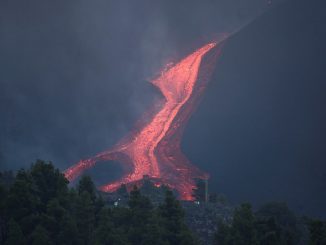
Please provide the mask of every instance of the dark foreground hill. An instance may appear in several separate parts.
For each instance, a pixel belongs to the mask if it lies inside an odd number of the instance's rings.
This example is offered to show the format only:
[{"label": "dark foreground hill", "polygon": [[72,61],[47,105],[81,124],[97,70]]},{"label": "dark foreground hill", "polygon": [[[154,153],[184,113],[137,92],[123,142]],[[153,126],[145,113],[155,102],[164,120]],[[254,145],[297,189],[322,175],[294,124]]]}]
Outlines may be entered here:
[{"label": "dark foreground hill", "polygon": [[97,192],[95,187],[90,177],[83,176],[75,188],[69,188],[68,183],[63,174],[51,164],[39,160],[27,170],[20,170],[16,174],[0,173],[0,244],[13,245],[24,244],[41,245],[50,244],[72,244],[81,245],[106,244],[143,245],[158,244],[166,245],[173,244],[242,244],[246,245],[257,244],[263,245],[268,244],[324,244],[326,240],[326,223],[319,220],[314,220],[307,218],[299,218],[282,203],[268,203],[254,212],[249,203],[232,208],[224,203],[211,199],[209,203],[191,202],[181,202],[176,199],[172,191],[163,186],[158,188],[148,182],[139,189],[135,186],[129,193],[124,185],[115,193],[109,195]]}]

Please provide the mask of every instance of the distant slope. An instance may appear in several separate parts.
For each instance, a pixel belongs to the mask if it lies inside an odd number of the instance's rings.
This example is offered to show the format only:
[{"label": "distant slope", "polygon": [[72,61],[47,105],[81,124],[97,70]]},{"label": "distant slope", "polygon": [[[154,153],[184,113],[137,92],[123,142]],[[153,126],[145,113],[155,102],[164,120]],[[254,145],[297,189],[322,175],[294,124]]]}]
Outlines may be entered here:
[{"label": "distant slope", "polygon": [[183,141],[184,150],[192,161],[211,173],[210,188],[227,194],[231,200],[238,202],[249,200],[258,204],[270,200],[285,200],[296,210],[312,215],[326,215],[326,199],[325,195],[326,183],[326,68],[326,26],[325,1],[294,0],[286,2],[263,15],[230,39],[227,43],[213,79],[197,112],[191,120]]}]

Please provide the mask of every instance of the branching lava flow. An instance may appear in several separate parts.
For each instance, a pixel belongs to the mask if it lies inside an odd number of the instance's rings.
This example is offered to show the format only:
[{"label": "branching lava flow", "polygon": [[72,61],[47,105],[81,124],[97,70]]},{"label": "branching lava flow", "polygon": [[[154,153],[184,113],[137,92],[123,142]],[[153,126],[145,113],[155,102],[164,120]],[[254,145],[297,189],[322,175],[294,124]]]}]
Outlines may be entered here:
[{"label": "branching lava flow", "polygon": [[194,178],[208,178],[208,174],[201,171],[189,162],[182,152],[180,147],[182,135],[186,124],[197,104],[204,90],[215,65],[215,61],[220,53],[220,44],[214,43],[209,43],[186,57],[176,64],[162,72],[161,76],[150,82],[160,90],[164,97],[156,105],[148,120],[137,127],[127,136],[110,149],[98,154],[94,157],[80,161],[65,171],[66,178],[71,181],[81,174],[85,170],[92,167],[98,162],[113,160],[128,166],[129,171],[119,180],[100,187],[101,191],[110,192],[119,188],[121,184],[133,183],[142,179],[145,174],[156,180],[158,184],[164,184],[178,191],[181,199],[188,200],[192,200],[192,191],[194,187]]}]

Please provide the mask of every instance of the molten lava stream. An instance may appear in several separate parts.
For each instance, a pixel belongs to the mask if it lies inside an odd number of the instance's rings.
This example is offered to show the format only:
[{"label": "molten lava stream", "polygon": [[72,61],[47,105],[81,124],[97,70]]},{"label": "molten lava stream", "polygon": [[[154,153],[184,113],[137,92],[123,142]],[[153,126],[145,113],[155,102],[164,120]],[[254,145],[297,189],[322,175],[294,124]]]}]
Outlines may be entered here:
[{"label": "molten lava stream", "polygon": [[154,179],[159,180],[161,184],[165,184],[177,190],[181,199],[188,200],[192,200],[192,191],[194,187],[194,178],[208,178],[208,175],[191,164],[181,151],[181,140],[185,125],[196,106],[205,88],[214,67],[216,59],[220,52],[220,49],[216,43],[209,43],[191,54],[167,70],[162,72],[161,76],[150,82],[160,90],[164,97],[155,107],[157,110],[152,114],[150,118],[124,138],[120,142],[110,149],[101,153],[90,159],[82,160],[65,171],[66,178],[71,181],[81,174],[85,170],[92,167],[97,163],[101,161],[114,160],[129,166],[130,172],[127,171],[123,177],[119,180],[100,187],[102,191],[110,192],[116,190],[122,184],[134,183],[141,180],[145,174]]}]

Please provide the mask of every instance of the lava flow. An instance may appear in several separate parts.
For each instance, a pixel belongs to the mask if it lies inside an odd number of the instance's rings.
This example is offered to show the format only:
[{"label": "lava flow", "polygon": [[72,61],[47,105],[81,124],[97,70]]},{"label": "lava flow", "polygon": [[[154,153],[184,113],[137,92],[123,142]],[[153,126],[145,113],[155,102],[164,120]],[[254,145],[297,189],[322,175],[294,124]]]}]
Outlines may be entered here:
[{"label": "lava flow", "polygon": [[178,191],[181,199],[188,200],[193,200],[192,192],[195,187],[194,178],[208,179],[208,175],[190,163],[181,150],[180,144],[185,125],[199,101],[214,68],[216,59],[220,53],[220,45],[216,43],[209,43],[189,55],[176,64],[162,72],[161,76],[150,82],[161,91],[163,97],[155,106],[150,116],[146,115],[147,120],[142,120],[140,124],[127,136],[110,149],[98,154],[94,157],[80,161],[65,171],[66,178],[70,181],[74,179],[78,176],[85,170],[92,167],[99,162],[113,160],[123,164],[126,168],[125,175],[120,179],[116,181],[100,187],[101,191],[110,192],[114,191],[124,184],[136,183],[141,180],[144,175],[156,180],[158,184],[164,184]]}]

